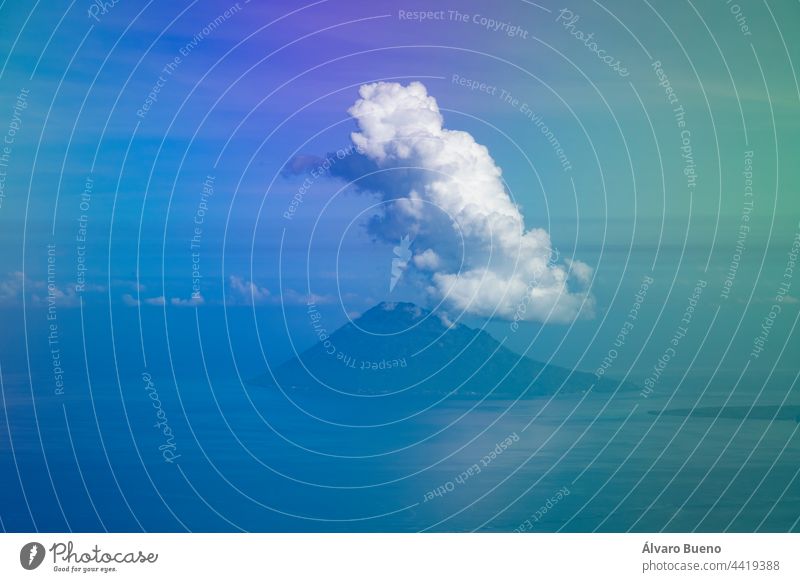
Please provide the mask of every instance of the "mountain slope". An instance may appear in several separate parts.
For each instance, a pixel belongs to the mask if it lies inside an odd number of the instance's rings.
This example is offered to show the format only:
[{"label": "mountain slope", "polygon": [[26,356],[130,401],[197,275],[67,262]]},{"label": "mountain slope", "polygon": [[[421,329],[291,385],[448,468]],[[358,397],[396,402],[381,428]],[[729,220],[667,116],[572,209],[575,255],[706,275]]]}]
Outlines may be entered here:
[{"label": "mountain slope", "polygon": [[[321,389],[325,386],[346,393],[368,395],[407,391],[411,394],[454,394],[463,396],[509,398],[541,396],[546,394],[583,392],[589,389],[607,392],[615,389],[618,384],[611,379],[598,380],[594,375],[541,363],[511,351],[486,332],[460,324],[451,324],[438,316],[411,303],[381,303],[328,336],[319,319],[311,318],[321,341],[295,358],[291,359],[274,370],[275,378],[284,389]],[[262,385],[275,385],[268,373],[255,381]]]}]

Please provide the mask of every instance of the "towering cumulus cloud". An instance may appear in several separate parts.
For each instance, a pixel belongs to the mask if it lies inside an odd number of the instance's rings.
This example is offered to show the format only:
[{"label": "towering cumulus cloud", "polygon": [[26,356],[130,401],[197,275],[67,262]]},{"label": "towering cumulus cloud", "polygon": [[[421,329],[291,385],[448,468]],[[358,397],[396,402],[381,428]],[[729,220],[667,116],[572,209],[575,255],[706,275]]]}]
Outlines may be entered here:
[{"label": "towering cumulus cloud", "polygon": [[593,300],[586,290],[593,270],[580,261],[560,261],[553,250],[548,232],[542,229],[526,230],[522,214],[507,192],[501,179],[501,170],[495,163],[486,147],[477,143],[469,133],[445,128],[437,103],[421,83],[413,82],[407,86],[394,83],[379,83],[361,86],[359,100],[348,110],[361,130],[352,134],[353,143],[378,167],[369,179],[370,189],[377,190],[384,200],[384,213],[369,225],[373,234],[395,245],[402,236],[411,236],[413,256],[409,265],[431,294],[455,308],[477,315],[540,321],[565,322],[592,315]]}]

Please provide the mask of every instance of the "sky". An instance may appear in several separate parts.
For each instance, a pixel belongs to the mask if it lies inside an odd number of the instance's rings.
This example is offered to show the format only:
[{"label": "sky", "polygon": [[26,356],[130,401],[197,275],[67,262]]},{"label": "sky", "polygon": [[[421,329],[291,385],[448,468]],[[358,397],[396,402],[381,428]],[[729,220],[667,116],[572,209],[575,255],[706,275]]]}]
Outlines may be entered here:
[{"label": "sky", "polygon": [[[490,7],[478,2],[438,9],[419,20],[425,4],[357,3],[213,3],[117,4],[110,8],[4,9],[2,101],[9,127],[19,118],[4,185],[1,271],[5,278],[3,303],[18,306],[23,271],[32,304],[47,276],[47,244],[56,245],[58,287],[66,310],[83,301],[87,308],[129,316],[138,304],[168,312],[200,302],[209,309],[252,304],[251,289],[267,321],[282,309],[296,312],[310,292],[328,304],[338,323],[384,299],[434,300],[409,274],[407,283],[389,294],[386,279],[396,242],[379,238],[364,225],[371,213],[385,210],[349,180],[364,156],[348,155],[313,179],[313,161],[354,148],[351,136],[359,121],[350,113],[362,85],[377,82],[422,84],[440,110],[443,126],[484,146],[527,230],[547,232],[552,252],[587,265],[593,314],[576,323],[576,345],[586,341],[606,313],[624,309],[642,276],[659,271],[665,295],[690,288],[702,274],[718,291],[735,250],[743,214],[746,153],[752,150],[753,202],[746,258],[726,306],[746,302],[755,284],[754,301],[768,301],[774,285],[765,273],[779,273],[797,225],[795,147],[797,85],[790,64],[793,54],[780,40],[776,23],[786,18],[782,4],[744,14],[741,26],[730,9],[682,3],[661,6],[579,5],[563,9],[516,1]],[[490,315],[455,303],[455,316]],[[553,318],[554,338],[573,317]],[[287,316],[306,345],[312,335]],[[275,336],[275,350],[285,355],[286,342]],[[513,312],[513,294],[502,311]],[[198,220],[202,231],[192,248]],[[724,317],[739,318],[739,307]]]},{"label": "sky", "polygon": [[795,274],[800,226],[797,64],[800,54],[787,23],[798,22],[796,3],[670,2],[501,2],[344,1],[70,2],[55,0],[44,3],[2,2],[0,9],[0,369],[17,398],[83,391],[89,382],[112,387],[151,374],[173,389],[185,379],[247,380],[319,339],[308,317],[308,303],[317,305],[333,330],[381,301],[411,301],[487,331],[522,355],[641,383],[658,377],[735,380],[745,374],[795,373],[799,289]]}]

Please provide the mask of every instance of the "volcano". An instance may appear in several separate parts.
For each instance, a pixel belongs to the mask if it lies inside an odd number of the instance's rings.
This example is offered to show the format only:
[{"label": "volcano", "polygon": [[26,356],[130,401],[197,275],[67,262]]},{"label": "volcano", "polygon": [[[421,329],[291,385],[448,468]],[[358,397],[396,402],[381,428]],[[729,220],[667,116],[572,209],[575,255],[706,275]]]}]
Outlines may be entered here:
[{"label": "volcano", "polygon": [[635,387],[627,383],[623,386],[611,379],[539,362],[510,350],[485,331],[449,321],[446,317],[413,304],[383,302],[331,333],[327,330],[322,314],[311,304],[308,310],[309,320],[320,341],[302,353],[255,380],[255,384],[303,391],[328,390],[357,395],[383,395],[397,393],[507,399],[525,398],[556,394],[581,393],[588,391],[607,392]]}]

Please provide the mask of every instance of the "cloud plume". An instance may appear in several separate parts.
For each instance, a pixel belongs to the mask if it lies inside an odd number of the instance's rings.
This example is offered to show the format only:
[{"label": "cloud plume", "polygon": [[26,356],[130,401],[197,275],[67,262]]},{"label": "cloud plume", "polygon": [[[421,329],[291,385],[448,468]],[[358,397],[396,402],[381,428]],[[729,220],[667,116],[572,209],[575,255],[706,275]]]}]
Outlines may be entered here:
[{"label": "cloud plume", "polygon": [[404,236],[412,236],[414,255],[410,263],[425,283],[429,293],[436,298],[444,298],[451,307],[476,315],[562,323],[593,315],[594,300],[587,290],[593,270],[581,261],[559,261],[548,232],[540,228],[526,229],[520,209],[511,199],[501,179],[501,171],[485,146],[477,143],[469,132],[446,129],[437,102],[418,81],[405,86],[395,83],[378,83],[361,86],[359,100],[348,110],[360,128],[350,136],[354,144],[378,171],[369,178],[369,188],[383,197],[383,213],[371,221],[369,228],[373,236],[394,244]]}]

